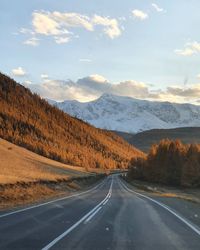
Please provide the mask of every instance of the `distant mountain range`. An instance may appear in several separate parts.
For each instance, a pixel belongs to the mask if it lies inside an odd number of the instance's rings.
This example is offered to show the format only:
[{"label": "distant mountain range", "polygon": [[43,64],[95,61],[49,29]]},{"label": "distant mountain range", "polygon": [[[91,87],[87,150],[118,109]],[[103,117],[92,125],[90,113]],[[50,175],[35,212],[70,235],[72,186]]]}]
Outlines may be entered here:
[{"label": "distant mountain range", "polygon": [[141,150],[145,152],[148,152],[152,144],[157,144],[163,139],[167,139],[174,140],[178,139],[182,141],[183,143],[192,144],[192,143],[197,144],[195,143],[200,144],[200,127],[189,127],[185,128],[165,129],[155,129],[142,132],[136,134],[132,134],[123,132],[119,132],[115,131],[116,135],[117,134],[134,146]]},{"label": "distant mountain range", "polygon": [[54,102],[49,100],[49,102],[65,112],[73,116],[83,120],[98,128],[133,133],[154,129],[167,129],[181,127],[200,127],[200,106],[189,104],[179,104],[167,102],[156,102],[136,99],[128,97],[117,96],[110,94],[104,94],[97,100],[85,103],[81,103],[77,101]]}]

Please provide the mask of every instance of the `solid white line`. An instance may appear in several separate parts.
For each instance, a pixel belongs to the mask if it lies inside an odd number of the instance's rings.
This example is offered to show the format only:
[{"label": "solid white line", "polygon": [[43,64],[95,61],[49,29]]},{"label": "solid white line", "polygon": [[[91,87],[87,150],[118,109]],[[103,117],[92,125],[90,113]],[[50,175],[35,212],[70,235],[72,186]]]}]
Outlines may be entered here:
[{"label": "solid white line", "polygon": [[103,204],[103,206],[106,205],[109,200],[109,197]]},{"label": "solid white line", "polygon": [[192,223],[193,222],[190,222],[186,219],[180,215],[178,214],[169,207],[160,202],[157,201],[145,195],[139,193],[130,189],[120,180],[120,182],[124,188],[128,191],[133,193],[148,200],[149,200],[165,209],[176,217],[189,227],[191,229],[195,232],[200,236],[200,228]]},{"label": "solid white line", "polygon": [[103,207],[101,206],[96,210],[95,211],[95,212],[88,217],[85,221],[84,224],[88,223],[101,209]]},{"label": "solid white line", "polygon": [[43,250],[47,250],[51,248],[53,246],[59,241],[67,235],[79,225],[93,212],[96,208],[96,207],[93,209],[79,220],[79,221],[74,224],[67,230],[62,234],[55,239],[46,246],[43,248],[41,249]]},{"label": "solid white line", "polygon": [[46,246],[43,248],[41,249],[44,250],[48,250],[53,246],[59,241],[69,234],[69,233],[77,227],[84,221],[92,214],[101,206],[108,197],[109,194],[112,187],[113,179],[112,179],[109,191],[105,198],[96,206],[85,215],[78,221],[74,224],[68,229],[63,233],[56,238]]},{"label": "solid white line", "polygon": [[80,196],[93,191],[98,188],[102,185],[104,184],[105,180],[105,178],[101,183],[91,189],[88,190],[80,193],[75,194],[68,196],[66,196],[62,198],[58,198],[58,199],[43,203],[41,203],[37,205],[32,206],[18,210],[11,212],[10,212],[0,215],[0,218],[2,218],[12,215],[26,211],[32,209],[36,208],[50,204],[60,201],[71,198],[75,197]]}]

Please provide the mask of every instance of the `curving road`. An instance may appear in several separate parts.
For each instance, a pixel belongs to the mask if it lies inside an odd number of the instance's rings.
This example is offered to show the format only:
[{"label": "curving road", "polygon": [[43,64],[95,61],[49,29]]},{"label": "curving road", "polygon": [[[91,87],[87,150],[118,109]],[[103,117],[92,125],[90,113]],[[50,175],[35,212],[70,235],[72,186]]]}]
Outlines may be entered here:
[{"label": "curving road", "polygon": [[0,249],[21,250],[27,250],[31,249],[36,250],[61,249],[108,250],[121,250],[126,249],[137,250],[172,250],[176,249],[185,250],[200,250],[200,232],[199,228],[189,222],[174,211],[162,204],[148,197],[135,192],[116,176],[108,176],[104,181],[90,190],[67,197],[42,204],[5,214],[0,214]]}]

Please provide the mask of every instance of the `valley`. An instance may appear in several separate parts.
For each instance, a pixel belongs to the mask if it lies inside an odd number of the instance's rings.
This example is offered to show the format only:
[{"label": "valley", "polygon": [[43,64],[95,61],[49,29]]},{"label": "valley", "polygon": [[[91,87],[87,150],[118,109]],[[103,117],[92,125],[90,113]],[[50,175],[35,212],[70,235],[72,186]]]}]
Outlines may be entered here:
[{"label": "valley", "polygon": [[[197,159],[199,151],[198,147],[183,145],[175,141],[158,142],[166,137],[174,140],[180,138],[186,143],[197,142],[199,128],[156,129],[135,134],[124,132],[110,131],[96,128],[77,117],[72,117],[48,103],[37,95],[31,92],[5,75],[0,75],[0,101],[1,105],[0,116],[0,169],[0,209],[0,249],[40,249],[44,250],[55,249],[65,249],[66,245],[70,249],[132,249],[133,244],[138,249],[170,249],[171,245],[176,248],[198,250],[200,242],[199,217],[199,197],[198,166],[190,172],[190,166],[182,166],[182,159],[191,153],[191,160]],[[182,186],[173,187],[178,183],[180,175],[175,175],[179,162],[183,173],[180,184],[188,186],[188,190],[181,190]],[[102,125],[109,121],[108,116],[112,118],[112,111],[104,110],[102,114]],[[119,109],[114,96],[105,95],[101,98],[112,98],[111,104],[116,111],[116,115]],[[161,166],[156,157],[163,151],[166,156],[165,163]],[[149,152],[152,143],[156,143],[155,149],[149,154],[143,152]],[[142,240],[144,231],[149,243]],[[152,169],[149,159],[155,161]],[[153,237],[152,230],[156,232],[157,238]],[[130,127],[133,123],[125,121]],[[163,188],[161,181],[167,185]],[[9,236],[12,240],[4,240]],[[174,162],[170,162],[172,155]],[[144,227],[148,220],[148,226]]]},{"label": "valley", "polygon": [[0,64],[0,250],[200,250],[200,60],[200,38],[199,34],[200,18],[200,1],[147,1],[133,0],[117,1],[111,0],[107,1],[19,0],[21,1],[0,0],[1,59]]}]

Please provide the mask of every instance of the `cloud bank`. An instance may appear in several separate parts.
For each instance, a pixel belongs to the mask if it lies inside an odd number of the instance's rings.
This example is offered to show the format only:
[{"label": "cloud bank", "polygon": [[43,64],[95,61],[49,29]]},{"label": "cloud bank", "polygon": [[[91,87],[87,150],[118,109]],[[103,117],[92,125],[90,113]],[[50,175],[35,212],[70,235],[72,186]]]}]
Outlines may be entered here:
[{"label": "cloud bank", "polygon": [[127,96],[140,99],[153,100],[159,101],[182,102],[188,102],[197,103],[200,98],[200,84],[195,84],[190,86],[186,88],[182,88],[179,86],[171,86],[164,90],[157,89],[151,89],[151,86],[143,82],[132,80],[123,81],[114,83],[102,76],[97,74],[96,74],[81,78],[76,81],[68,80],[55,80],[44,77],[41,84],[29,84],[23,83],[33,91],[41,95],[42,97],[50,99],[59,101],[68,100],[77,100],[83,102],[91,101],[96,99],[105,93],[108,93],[116,95]]}]

